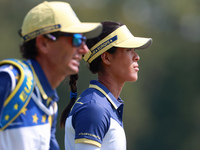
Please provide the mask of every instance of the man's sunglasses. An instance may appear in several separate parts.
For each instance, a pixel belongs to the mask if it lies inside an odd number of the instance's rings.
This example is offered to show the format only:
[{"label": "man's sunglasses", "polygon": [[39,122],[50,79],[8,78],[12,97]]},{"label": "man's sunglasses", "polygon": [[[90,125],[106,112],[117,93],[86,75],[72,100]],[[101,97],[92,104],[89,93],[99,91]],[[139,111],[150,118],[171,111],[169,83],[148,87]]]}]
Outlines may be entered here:
[{"label": "man's sunglasses", "polygon": [[55,36],[51,34],[45,34],[45,38],[46,37],[54,41],[56,41],[59,36],[73,37],[72,38],[72,44],[74,47],[78,47],[84,42],[86,42],[86,37],[81,34],[75,33],[77,34],[64,33],[60,33],[56,35]]}]

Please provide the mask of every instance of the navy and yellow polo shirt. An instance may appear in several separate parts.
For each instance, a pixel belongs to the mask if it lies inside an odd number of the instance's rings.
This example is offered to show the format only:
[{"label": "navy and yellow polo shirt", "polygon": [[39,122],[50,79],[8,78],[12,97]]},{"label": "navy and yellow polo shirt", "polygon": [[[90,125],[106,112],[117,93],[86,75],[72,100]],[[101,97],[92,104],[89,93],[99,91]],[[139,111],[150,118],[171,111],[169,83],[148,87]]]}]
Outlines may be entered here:
[{"label": "navy and yellow polo shirt", "polygon": [[89,88],[84,91],[77,100],[70,113],[66,121],[65,128],[65,150],[74,150],[75,143],[82,143],[91,144],[96,146],[101,147],[101,150],[116,150],[114,149],[122,150],[126,150],[126,140],[125,133],[123,127],[122,117],[123,113],[123,102],[120,98],[116,99],[108,89],[103,85],[95,80],[91,80]]}]

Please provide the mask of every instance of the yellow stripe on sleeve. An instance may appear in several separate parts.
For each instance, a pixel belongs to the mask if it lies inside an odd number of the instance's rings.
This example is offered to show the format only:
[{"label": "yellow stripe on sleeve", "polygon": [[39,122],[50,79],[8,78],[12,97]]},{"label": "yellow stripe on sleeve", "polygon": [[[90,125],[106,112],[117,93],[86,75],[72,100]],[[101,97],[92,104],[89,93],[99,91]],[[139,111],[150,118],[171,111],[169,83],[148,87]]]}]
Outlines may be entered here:
[{"label": "yellow stripe on sleeve", "polygon": [[90,144],[100,147],[101,147],[101,143],[100,143],[96,141],[84,138],[80,139],[76,139],[75,141],[75,144],[79,143]]}]

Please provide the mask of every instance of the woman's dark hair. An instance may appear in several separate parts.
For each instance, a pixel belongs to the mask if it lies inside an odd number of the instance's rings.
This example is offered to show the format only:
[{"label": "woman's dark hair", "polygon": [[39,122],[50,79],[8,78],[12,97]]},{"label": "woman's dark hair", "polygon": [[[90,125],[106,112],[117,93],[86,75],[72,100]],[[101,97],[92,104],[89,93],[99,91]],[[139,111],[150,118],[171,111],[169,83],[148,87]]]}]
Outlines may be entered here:
[{"label": "woman's dark hair", "polygon": [[[86,42],[87,45],[89,49],[92,47],[101,40],[114,31],[118,28],[122,26],[123,24],[117,22],[107,21],[103,21],[105,22],[101,22],[103,26],[103,30],[101,34],[97,37],[92,39],[88,39]],[[63,111],[60,120],[60,126],[62,129],[65,125],[66,118],[67,118],[70,111],[75,102],[76,98],[74,97],[72,97],[69,103]],[[100,71],[101,67],[101,56],[98,56],[97,58],[92,61],[89,65],[89,68],[91,72],[95,74],[96,73]],[[76,93],[77,91],[76,82],[78,78],[78,75],[72,75],[71,74],[69,83],[71,90],[72,93]],[[112,54],[115,53],[116,49],[116,47],[113,47],[106,52],[108,52]]]},{"label": "woman's dark hair", "polygon": [[71,97],[70,100],[69,104],[66,106],[61,115],[60,122],[60,128],[63,128],[65,126],[65,122],[68,115],[70,111],[76,100],[76,96],[71,96],[72,95],[71,94],[75,93],[73,94],[77,95],[77,88],[76,83],[77,85],[76,81],[78,80],[78,74],[74,74],[76,75],[72,75],[71,74],[69,83],[71,91],[70,93],[70,97]]},{"label": "woman's dark hair", "polygon": [[[87,45],[89,49],[91,48],[97,43],[108,35],[114,31],[118,28],[125,24],[123,24],[116,22],[108,21],[104,21],[103,23],[102,21],[103,29],[103,30],[101,34],[97,37],[92,39],[88,39],[86,42]],[[98,56],[97,58],[92,61],[89,65],[89,67],[90,71],[94,74],[100,71],[102,67],[101,66],[101,56]],[[110,48],[107,52],[112,54],[115,53],[116,49],[116,47],[111,47],[113,48]]]}]

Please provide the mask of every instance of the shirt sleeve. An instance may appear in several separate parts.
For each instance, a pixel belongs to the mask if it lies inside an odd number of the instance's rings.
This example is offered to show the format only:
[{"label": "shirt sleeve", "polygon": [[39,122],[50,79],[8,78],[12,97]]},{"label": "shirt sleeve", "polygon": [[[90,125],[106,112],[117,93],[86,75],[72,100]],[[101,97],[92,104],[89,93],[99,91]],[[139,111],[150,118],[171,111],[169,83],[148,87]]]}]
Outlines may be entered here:
[{"label": "shirt sleeve", "polygon": [[79,111],[73,115],[72,122],[73,126],[75,130],[75,143],[79,143],[90,144],[100,147],[103,139],[109,128],[110,124],[110,116],[107,110],[102,106],[95,101],[91,101],[88,103],[83,105]]},{"label": "shirt sleeve", "polygon": [[85,144],[77,143],[79,144],[75,144],[75,150],[100,150],[100,148],[96,146],[89,144]]}]

